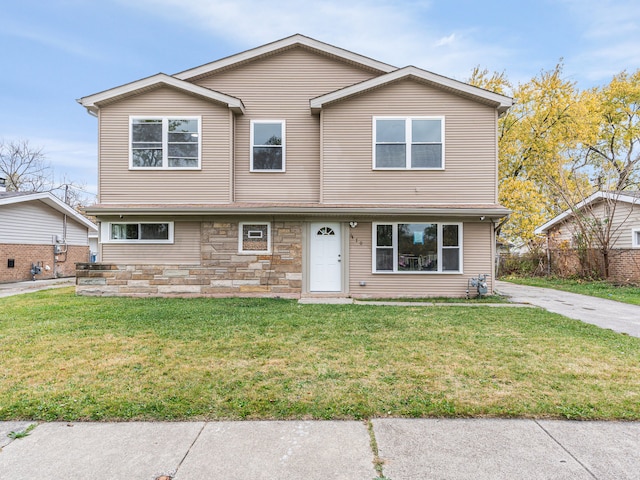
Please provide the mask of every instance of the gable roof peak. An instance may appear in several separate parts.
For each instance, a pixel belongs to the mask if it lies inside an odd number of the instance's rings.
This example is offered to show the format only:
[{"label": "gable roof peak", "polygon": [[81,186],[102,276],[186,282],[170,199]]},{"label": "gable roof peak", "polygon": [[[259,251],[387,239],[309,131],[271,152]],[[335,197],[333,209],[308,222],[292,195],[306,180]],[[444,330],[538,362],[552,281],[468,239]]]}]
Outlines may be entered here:
[{"label": "gable roof peak", "polygon": [[97,231],[97,227],[95,224],[49,192],[3,192],[0,196],[0,207],[7,205],[18,204],[35,201],[39,201],[59,212],[73,219],[86,227],[90,230]]},{"label": "gable roof peak", "polygon": [[602,200],[627,203],[633,206],[640,206],[640,192],[636,191],[620,191],[610,190],[606,191],[598,190],[593,193],[578,203],[572,208],[566,210],[545,223],[534,230],[535,235],[544,235],[553,227],[561,223],[565,220],[573,216],[575,212],[579,211],[588,206],[596,203]]},{"label": "gable roof peak", "polygon": [[101,102],[112,101],[163,86],[171,87],[193,95],[224,104],[230,109],[236,113],[244,113],[244,106],[240,99],[197,85],[170,76],[163,73],[160,73],[101,92],[76,100],[91,113],[96,113],[100,106]]},{"label": "gable roof peak", "polygon": [[500,115],[504,114],[513,104],[513,98],[499,94],[456,80],[413,66],[407,66],[376,77],[315,98],[310,101],[311,112],[317,113],[326,105],[364,92],[371,89],[383,86],[396,81],[408,78],[413,78],[430,85],[495,107]]},{"label": "gable roof peak", "polygon": [[307,36],[298,33],[237,54],[236,54],[190,69],[172,75],[178,79],[191,81],[199,77],[205,76],[217,71],[261,58],[293,47],[300,46],[358,65],[365,68],[383,73],[394,71],[396,67],[330,44],[322,42]]}]

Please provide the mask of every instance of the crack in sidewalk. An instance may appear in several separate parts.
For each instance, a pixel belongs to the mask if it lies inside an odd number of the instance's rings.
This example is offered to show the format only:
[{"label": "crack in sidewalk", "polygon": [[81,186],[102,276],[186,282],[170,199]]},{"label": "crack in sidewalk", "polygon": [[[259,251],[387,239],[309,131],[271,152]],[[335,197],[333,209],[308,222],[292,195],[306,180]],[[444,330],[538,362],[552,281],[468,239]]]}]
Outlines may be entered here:
[{"label": "crack in sidewalk", "polygon": [[198,432],[195,438],[178,464],[173,475],[169,478],[173,478],[178,475],[179,470],[189,454],[201,435],[208,422],[204,422],[203,425]]},{"label": "crack in sidewalk", "polygon": [[375,436],[374,427],[371,419],[367,419],[365,422],[369,433],[370,441],[370,445],[372,452],[374,456],[373,461],[375,471],[378,475],[375,480],[384,480],[387,478],[384,476],[383,469],[384,461],[379,455],[377,440]]},{"label": "crack in sidewalk", "polygon": [[598,480],[598,477],[581,461],[570,451],[559,441],[546,429],[535,419],[533,420],[540,429],[544,432],[558,445],[573,459],[594,479]]}]

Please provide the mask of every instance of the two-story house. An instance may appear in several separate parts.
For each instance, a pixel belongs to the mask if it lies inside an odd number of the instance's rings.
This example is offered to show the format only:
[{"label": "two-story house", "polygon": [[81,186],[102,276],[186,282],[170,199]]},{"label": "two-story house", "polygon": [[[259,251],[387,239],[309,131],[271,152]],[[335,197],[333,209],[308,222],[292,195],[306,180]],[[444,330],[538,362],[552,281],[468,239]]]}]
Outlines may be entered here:
[{"label": "two-story house", "polygon": [[364,297],[465,296],[469,278],[493,272],[496,223],[509,212],[497,202],[497,120],[512,104],[512,99],[411,66],[398,68],[299,34],[173,75],[158,74],[78,100],[99,122],[99,203],[86,210],[100,222],[100,264],[79,266],[77,291],[82,294],[109,295],[256,295],[294,297],[318,295]]}]

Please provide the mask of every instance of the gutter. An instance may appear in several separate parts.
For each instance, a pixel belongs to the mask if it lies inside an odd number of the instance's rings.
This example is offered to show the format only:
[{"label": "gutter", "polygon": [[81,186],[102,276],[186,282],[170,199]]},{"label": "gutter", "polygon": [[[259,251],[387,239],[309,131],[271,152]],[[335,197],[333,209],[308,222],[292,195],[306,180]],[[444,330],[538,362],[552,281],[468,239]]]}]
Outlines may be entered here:
[{"label": "gutter", "polygon": [[496,219],[502,218],[510,214],[510,210],[500,206],[492,207],[399,207],[365,206],[343,207],[321,206],[316,207],[274,206],[221,207],[201,206],[95,206],[86,208],[87,214],[99,216],[112,215],[139,215],[162,216],[172,215],[179,216],[213,215],[224,216],[246,216],[264,214],[278,214],[300,216],[324,216],[357,215],[372,216],[399,215],[485,217]]}]

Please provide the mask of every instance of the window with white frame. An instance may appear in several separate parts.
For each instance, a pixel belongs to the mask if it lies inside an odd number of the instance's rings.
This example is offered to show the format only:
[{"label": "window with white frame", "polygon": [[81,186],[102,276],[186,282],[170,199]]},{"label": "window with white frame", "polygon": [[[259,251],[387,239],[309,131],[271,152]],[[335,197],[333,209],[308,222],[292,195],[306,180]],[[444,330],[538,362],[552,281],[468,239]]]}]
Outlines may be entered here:
[{"label": "window with white frame", "polygon": [[130,126],[130,168],[135,169],[199,169],[201,164],[201,121],[199,117],[131,117]]},{"label": "window with white frame", "polygon": [[636,228],[638,229],[632,229],[632,247],[635,248],[640,248],[640,228]]},{"label": "window with white frame", "polygon": [[151,222],[115,222],[111,223],[103,223],[102,241],[109,243],[173,243],[174,235],[173,222],[165,222],[161,223]]},{"label": "window with white frame", "polygon": [[239,253],[246,253],[256,254],[260,253],[270,253],[271,248],[270,244],[271,240],[270,223],[262,223],[257,222],[253,223],[239,223]]},{"label": "window with white frame", "polygon": [[444,169],[444,117],[373,117],[373,169]]},{"label": "window with white frame", "polygon": [[253,172],[285,172],[285,122],[278,120],[273,121],[259,120],[253,120],[251,123],[251,157],[250,170]]},{"label": "window with white frame", "polygon": [[462,223],[373,223],[373,273],[462,273]]}]

